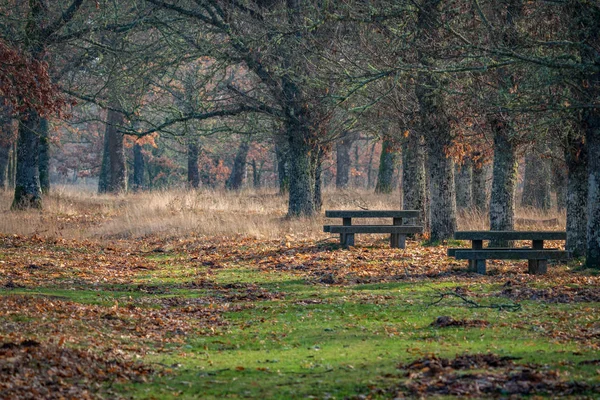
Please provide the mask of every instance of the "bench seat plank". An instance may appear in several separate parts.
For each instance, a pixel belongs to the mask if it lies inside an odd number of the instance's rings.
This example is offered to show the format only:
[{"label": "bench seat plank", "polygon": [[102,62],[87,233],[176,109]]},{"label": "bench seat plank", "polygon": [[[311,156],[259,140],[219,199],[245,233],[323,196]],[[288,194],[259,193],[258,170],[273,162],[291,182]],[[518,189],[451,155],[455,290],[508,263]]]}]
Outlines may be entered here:
[{"label": "bench seat plank", "polygon": [[419,211],[415,210],[325,210],[325,216],[329,218],[417,218],[419,215]]},{"label": "bench seat plank", "polygon": [[562,231],[458,231],[454,233],[454,239],[459,240],[566,240],[566,232]]},{"label": "bench seat plank", "polygon": [[[533,250],[529,247],[514,248],[502,247],[495,247],[491,248],[479,249],[480,250]],[[447,251],[447,256],[451,257],[455,257],[456,251],[469,250],[475,250],[470,248],[466,248],[462,247],[464,248],[448,248]],[[547,248],[543,250],[558,250],[558,248]]]},{"label": "bench seat plank", "polygon": [[569,252],[560,250],[548,249],[541,250],[531,249],[485,249],[481,250],[461,249],[457,249],[454,253],[455,259],[474,260],[496,259],[515,260],[519,259],[536,260],[544,260],[551,259],[564,260],[569,258]]},{"label": "bench seat plank", "polygon": [[424,230],[422,226],[405,225],[352,225],[348,226],[334,225],[324,226],[324,231],[332,233],[379,233],[402,234],[411,234],[420,233]]}]

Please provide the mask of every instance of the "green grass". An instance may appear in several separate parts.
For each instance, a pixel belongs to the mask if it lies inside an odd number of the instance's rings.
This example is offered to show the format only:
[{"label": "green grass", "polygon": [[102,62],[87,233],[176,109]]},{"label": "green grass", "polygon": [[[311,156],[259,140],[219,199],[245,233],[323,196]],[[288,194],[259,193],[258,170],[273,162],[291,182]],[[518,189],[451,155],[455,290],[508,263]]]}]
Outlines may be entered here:
[{"label": "green grass", "polygon": [[[472,308],[457,298],[448,298],[433,306],[439,295],[465,283],[455,284],[449,282],[387,283],[341,286],[314,285],[292,274],[259,271],[243,265],[213,270],[206,278],[215,284],[215,288],[187,289],[180,285],[208,270],[202,266],[192,269],[174,264],[139,275],[132,285],[98,285],[93,288],[73,290],[57,287],[1,289],[0,296],[18,294],[53,298],[109,307],[117,300],[122,304],[143,304],[143,298],[171,297],[188,298],[212,296],[218,299],[224,293],[245,293],[243,284],[282,295],[269,299],[237,302],[250,306],[223,314],[228,325],[216,328],[213,336],[188,335],[183,344],[166,344],[161,351],[150,351],[141,359],[166,372],[143,383],[118,384],[113,389],[126,396],[140,399],[163,398],[205,399],[244,398],[268,399],[341,398],[370,393],[373,388],[388,388],[402,381],[396,365],[430,354],[447,357],[465,353],[493,353],[521,358],[518,362],[539,364],[562,370],[565,377],[590,382],[598,381],[597,365],[577,365],[580,361],[600,358],[600,351],[584,341],[555,338],[550,334],[552,329],[574,334],[582,327],[597,321],[597,303],[548,304],[538,301],[523,301],[521,311],[509,312],[486,308]],[[511,303],[509,299],[494,296],[500,289],[499,284],[473,283],[467,286],[476,296],[472,298],[480,304]],[[491,324],[482,328],[437,328],[429,325],[441,315],[462,319],[481,319]],[[159,292],[149,293],[139,290],[139,285],[153,285]],[[23,320],[22,316],[14,315],[12,321]]]},{"label": "green grass", "polygon": [[[119,387],[123,392],[136,398],[272,398],[338,398],[369,393],[371,387],[388,387],[399,381],[396,365],[430,353],[446,357],[464,353],[490,352],[522,358],[521,362],[543,364],[562,369],[571,377],[590,381],[597,378],[596,368],[577,366],[578,361],[597,358],[600,354],[575,342],[556,342],[543,335],[547,332],[536,324],[541,321],[553,321],[558,311],[573,315],[571,326],[581,323],[589,304],[546,305],[539,302],[524,302],[522,311],[514,312],[469,308],[451,298],[434,307],[430,305],[439,291],[456,285],[448,284],[379,284],[348,287],[310,286],[295,277],[262,273],[251,270],[232,269],[220,272],[214,279],[223,284],[234,282],[259,282],[265,289],[285,292],[285,299],[254,302],[252,308],[225,314],[230,326],[216,337],[189,337],[181,353],[163,353],[150,356],[146,360],[173,367],[167,375],[148,383]],[[429,325],[440,315],[449,315],[454,318],[483,319],[492,324],[485,328],[434,328]],[[469,288],[478,293],[485,293],[497,288],[482,284]],[[476,300],[484,304],[511,301],[486,297]],[[312,304],[306,299],[318,299],[322,303]]]}]

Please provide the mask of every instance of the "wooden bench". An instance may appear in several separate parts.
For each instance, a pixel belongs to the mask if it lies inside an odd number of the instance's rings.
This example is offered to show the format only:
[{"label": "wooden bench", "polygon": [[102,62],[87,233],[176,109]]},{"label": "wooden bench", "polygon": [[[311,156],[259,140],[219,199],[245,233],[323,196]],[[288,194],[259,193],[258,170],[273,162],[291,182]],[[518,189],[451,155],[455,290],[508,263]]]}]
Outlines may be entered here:
[{"label": "wooden bench", "polygon": [[[354,238],[355,234],[362,233],[372,234],[379,233],[390,234],[390,246],[393,248],[405,248],[406,234],[422,233],[424,227],[413,225],[408,225],[406,220],[419,217],[419,212],[411,210],[327,210],[325,214],[329,218],[342,218],[342,225],[324,225],[324,232],[340,234],[340,242],[343,247],[354,246],[355,241]],[[352,218],[392,218],[392,225],[352,225]]]},{"label": "wooden bench", "polygon": [[[562,251],[555,248],[544,248],[544,240],[566,240],[566,232],[562,231],[460,231],[454,233],[454,238],[458,240],[469,240],[473,243],[471,249],[459,248],[448,248],[448,256],[469,261],[469,269],[482,274],[486,274],[486,259],[504,259],[509,260],[528,259],[528,273],[533,274],[543,274],[547,272],[547,263],[548,259],[561,260],[569,259],[570,255],[568,251]],[[532,241],[532,247],[516,248],[483,248],[483,241],[512,241],[514,240],[523,240]]]}]

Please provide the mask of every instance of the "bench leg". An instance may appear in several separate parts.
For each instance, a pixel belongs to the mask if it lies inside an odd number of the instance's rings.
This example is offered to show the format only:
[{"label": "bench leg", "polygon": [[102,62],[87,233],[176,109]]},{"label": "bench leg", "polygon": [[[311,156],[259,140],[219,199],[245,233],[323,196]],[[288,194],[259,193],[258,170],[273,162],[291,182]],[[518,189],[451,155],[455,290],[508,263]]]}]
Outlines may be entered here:
[{"label": "bench leg", "polygon": [[346,239],[346,234],[342,233],[340,233],[340,244],[341,246],[345,246],[346,244],[345,245]]},{"label": "bench leg", "polygon": [[530,274],[539,275],[547,273],[547,260],[543,259],[545,260],[528,260],[528,273]]},{"label": "bench leg", "polygon": [[343,245],[344,247],[353,246],[355,245],[354,236],[354,234],[352,233],[349,233],[345,234],[345,239]]},{"label": "bench leg", "polygon": [[486,273],[486,260],[484,259],[480,259],[478,260],[468,260],[468,267],[469,271],[470,271],[485,275]]},{"label": "bench leg", "polygon": [[404,234],[391,234],[390,237],[390,247],[393,248],[397,248],[404,249],[406,246],[406,235]]}]

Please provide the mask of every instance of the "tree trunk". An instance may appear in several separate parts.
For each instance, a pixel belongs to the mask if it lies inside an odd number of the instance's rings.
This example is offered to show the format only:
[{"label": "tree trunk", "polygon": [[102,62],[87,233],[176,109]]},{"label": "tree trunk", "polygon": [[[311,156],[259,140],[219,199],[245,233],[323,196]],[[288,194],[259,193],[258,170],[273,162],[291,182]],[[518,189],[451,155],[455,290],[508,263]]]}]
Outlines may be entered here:
[{"label": "tree trunk", "polygon": [[133,148],[133,184],[133,191],[139,191],[143,189],[144,179],[145,163],[143,154],[142,150],[143,146],[136,142]]},{"label": "tree trunk", "polygon": [[39,136],[37,131],[39,127],[39,116],[35,111],[31,110],[26,114],[21,117],[19,123],[19,136],[17,144],[17,159],[15,185],[14,199],[11,207],[13,209],[42,208],[41,191],[39,177],[38,156]]},{"label": "tree trunk", "polygon": [[230,190],[238,190],[242,188],[246,174],[247,156],[249,151],[250,145],[250,141],[248,136],[243,137],[240,143],[235,157],[233,167],[231,171],[230,175],[226,183],[226,188]]},{"label": "tree trunk", "polygon": [[[446,156],[446,150],[451,145],[452,139],[449,122],[445,107],[445,100],[439,76],[422,70],[418,75],[415,91],[419,106],[419,114],[421,127],[428,150],[427,161],[429,175],[430,213],[430,241],[438,241],[451,239],[456,229],[456,205],[454,181],[454,163],[452,159]],[[431,44],[440,38],[440,0],[423,0],[418,11],[418,33],[421,42],[418,54],[419,61],[424,65],[435,67],[435,50]]]},{"label": "tree trunk", "polygon": [[[490,119],[490,124],[494,134],[494,149],[493,176],[489,215],[491,230],[514,230],[515,193],[517,180],[517,159],[515,145],[508,139],[511,137],[510,133],[511,128],[509,122],[505,121],[503,117],[496,115]],[[500,247],[509,246],[508,242],[503,243],[496,243],[495,245]]]},{"label": "tree trunk", "polygon": [[369,156],[367,170],[367,189],[371,189],[373,186],[373,169],[372,164],[373,166],[374,153],[377,142],[375,140],[371,147],[369,152]]},{"label": "tree trunk", "polygon": [[455,177],[456,199],[457,207],[461,209],[471,209],[473,206],[473,192],[472,188],[473,178],[473,164],[471,160],[467,158],[464,161],[462,165],[456,165],[455,170]]},{"label": "tree trunk", "polygon": [[587,240],[587,219],[588,181],[587,171],[588,161],[587,148],[582,136],[580,138],[571,140],[568,147],[565,152],[565,157],[567,164],[568,171],[567,180],[567,192],[566,201],[567,215],[566,230],[567,234],[566,249],[571,251],[573,257],[582,257],[586,254]]},{"label": "tree trunk", "polygon": [[0,110],[2,113],[0,116],[0,189],[7,189],[9,185],[9,177],[8,173],[9,169],[11,150],[14,137],[12,118],[7,107],[2,107]]},{"label": "tree trunk", "polygon": [[292,217],[299,216],[313,216],[316,211],[314,200],[315,198],[315,169],[313,152],[318,150],[313,148],[308,142],[309,132],[303,132],[303,130],[308,131],[309,127],[299,126],[294,124],[290,124],[288,136],[289,144],[289,196],[288,215]]},{"label": "tree trunk", "polygon": [[[586,137],[586,141],[588,148],[588,153],[590,156],[588,160],[588,183],[587,214],[587,242],[586,265],[591,268],[600,268],[600,156],[600,109],[596,108],[591,108],[585,111]],[[600,89],[600,72],[595,75],[597,88]]]},{"label": "tree trunk", "polygon": [[337,143],[336,146],[336,189],[346,189],[349,183],[351,162],[350,157],[350,151],[353,141],[353,139],[349,133],[345,132]]},{"label": "tree trunk", "polygon": [[393,190],[393,179],[398,155],[393,143],[389,137],[385,137],[382,141],[382,149],[380,159],[377,182],[375,190],[376,193],[383,193],[390,194]]},{"label": "tree trunk", "polygon": [[199,145],[197,137],[189,137],[187,140],[187,182],[190,188],[197,189],[200,185],[200,176],[198,163],[199,161]]},{"label": "tree trunk", "polygon": [[418,220],[415,222],[419,225],[424,226],[425,230],[429,230],[429,222],[428,203],[426,187],[425,157],[422,140],[422,136],[414,132],[410,132],[403,144],[402,151],[403,164],[402,177],[402,207],[406,210],[416,210],[420,212]]},{"label": "tree trunk", "polygon": [[0,140],[0,190],[4,190],[8,188],[8,169],[10,153],[10,144],[6,144]]},{"label": "tree trunk", "polygon": [[8,170],[8,188],[13,189],[16,185],[16,172],[17,166],[16,168],[17,160],[17,140],[13,140],[13,142],[10,151]]},{"label": "tree trunk", "polygon": [[487,175],[488,170],[487,166],[479,161],[475,162],[472,162],[472,195],[473,207],[477,210],[481,212],[487,210],[489,203],[487,193]]},{"label": "tree trunk", "polygon": [[49,163],[50,159],[50,147],[49,136],[48,119],[41,117],[39,121],[39,175],[41,191],[45,194],[49,193],[50,189],[50,182],[49,171],[50,167]]},{"label": "tree trunk", "polygon": [[125,192],[127,188],[125,154],[123,142],[123,134],[119,130],[119,126],[122,126],[124,122],[124,117],[122,114],[109,109],[107,117],[107,124],[105,133],[108,137],[109,169],[109,173],[110,179],[108,180],[107,191],[111,193],[118,193]]},{"label": "tree trunk", "polygon": [[110,155],[109,144],[108,125],[105,129],[105,132],[103,140],[103,148],[101,168],[98,183],[98,193],[107,193],[109,185],[110,179]]},{"label": "tree trunk", "polygon": [[285,145],[279,143],[275,143],[275,149],[277,165],[277,172],[279,187],[279,193],[282,195],[288,192],[289,188],[289,179],[287,171],[288,167],[288,151]]},{"label": "tree trunk", "polygon": [[546,150],[546,146],[538,142],[535,151],[530,151],[525,158],[525,168],[523,188],[523,192],[521,202],[521,207],[529,207],[542,210],[549,210],[551,207],[551,190],[550,186],[551,180],[551,170],[549,160],[540,156],[540,152]]},{"label": "tree trunk", "polygon": [[324,154],[324,150],[321,148],[314,152],[316,153],[316,160],[314,160],[315,166],[315,182],[314,197],[315,211],[320,212],[322,208],[323,201],[322,200],[322,165]]},{"label": "tree trunk", "polygon": [[565,164],[561,160],[557,160],[552,163],[552,183],[555,189],[556,195],[556,202],[557,210],[559,213],[564,211],[567,206],[567,168]]}]

